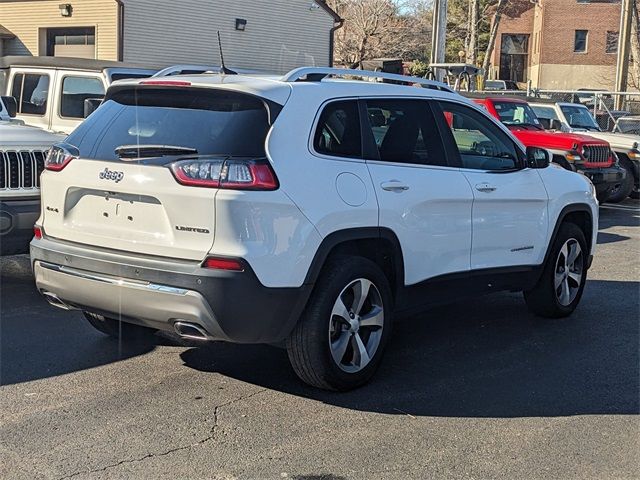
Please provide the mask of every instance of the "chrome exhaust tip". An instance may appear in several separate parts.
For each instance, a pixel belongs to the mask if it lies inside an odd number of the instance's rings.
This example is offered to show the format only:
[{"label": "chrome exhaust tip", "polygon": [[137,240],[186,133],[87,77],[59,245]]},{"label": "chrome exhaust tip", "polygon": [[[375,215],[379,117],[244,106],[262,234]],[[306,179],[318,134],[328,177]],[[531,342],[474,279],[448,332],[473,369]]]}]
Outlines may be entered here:
[{"label": "chrome exhaust tip", "polygon": [[42,294],[48,302],[51,305],[58,308],[69,311],[72,310],[76,310],[76,308],[66,303],[55,294],[51,292],[45,291],[41,291]]},{"label": "chrome exhaust tip", "polygon": [[211,339],[209,334],[200,326],[196,324],[180,321],[174,322],[174,329],[178,335],[182,338],[193,340],[206,341]]}]

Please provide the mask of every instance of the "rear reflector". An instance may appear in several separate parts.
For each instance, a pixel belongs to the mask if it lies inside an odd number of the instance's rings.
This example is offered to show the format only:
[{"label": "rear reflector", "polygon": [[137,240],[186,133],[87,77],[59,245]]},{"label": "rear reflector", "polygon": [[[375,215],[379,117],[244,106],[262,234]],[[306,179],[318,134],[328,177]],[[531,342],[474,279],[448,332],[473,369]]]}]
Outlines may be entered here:
[{"label": "rear reflector", "polygon": [[203,267],[205,268],[240,272],[244,271],[244,267],[242,263],[238,260],[225,258],[215,257],[210,257],[205,260]]},{"label": "rear reflector", "polygon": [[38,239],[42,239],[43,235],[43,233],[42,228],[36,225],[35,224],[33,229],[34,231],[34,238],[40,240]]}]

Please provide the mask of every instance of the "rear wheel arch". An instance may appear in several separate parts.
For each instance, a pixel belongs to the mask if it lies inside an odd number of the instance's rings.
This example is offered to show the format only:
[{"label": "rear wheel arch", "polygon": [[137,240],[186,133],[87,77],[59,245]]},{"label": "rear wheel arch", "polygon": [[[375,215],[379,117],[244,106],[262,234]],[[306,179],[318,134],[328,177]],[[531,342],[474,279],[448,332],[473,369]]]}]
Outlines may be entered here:
[{"label": "rear wheel arch", "polygon": [[394,232],[389,229],[376,227],[364,227],[341,230],[333,232],[325,237],[317,250],[306,277],[305,284],[315,284],[322,270],[329,260],[337,255],[345,255],[358,256],[369,259],[379,266],[389,281],[394,299],[396,298],[404,284],[404,262],[400,243]]}]

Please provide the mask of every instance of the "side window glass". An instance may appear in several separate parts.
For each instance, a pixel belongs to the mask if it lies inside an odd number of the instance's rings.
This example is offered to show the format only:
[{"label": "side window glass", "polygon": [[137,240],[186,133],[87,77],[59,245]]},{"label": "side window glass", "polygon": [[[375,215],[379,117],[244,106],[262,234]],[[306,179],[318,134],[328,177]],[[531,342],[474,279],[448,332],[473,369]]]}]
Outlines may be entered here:
[{"label": "side window glass", "polygon": [[63,80],[60,113],[61,117],[80,118],[84,118],[84,104],[86,99],[102,99],[105,94],[104,87],[101,80],[96,78],[67,76]]},{"label": "side window glass", "polygon": [[362,146],[359,113],[357,101],[353,100],[329,103],[324,109],[322,113],[314,135],[314,148],[316,152],[332,156],[358,158],[362,158]]},{"label": "side window glass", "polygon": [[379,154],[380,160],[389,162],[447,166],[446,159],[436,124],[430,108],[426,101],[402,99],[367,100],[368,119]]},{"label": "side window glass", "polygon": [[18,113],[43,116],[46,112],[49,87],[49,76],[36,74],[19,74],[14,77],[12,88],[12,95],[16,98],[18,109]]},{"label": "side window glass", "polygon": [[460,156],[462,168],[494,171],[507,170],[518,168],[519,162],[519,154],[513,141],[498,127],[480,113],[466,106],[447,102],[440,102],[446,122],[450,128]]}]

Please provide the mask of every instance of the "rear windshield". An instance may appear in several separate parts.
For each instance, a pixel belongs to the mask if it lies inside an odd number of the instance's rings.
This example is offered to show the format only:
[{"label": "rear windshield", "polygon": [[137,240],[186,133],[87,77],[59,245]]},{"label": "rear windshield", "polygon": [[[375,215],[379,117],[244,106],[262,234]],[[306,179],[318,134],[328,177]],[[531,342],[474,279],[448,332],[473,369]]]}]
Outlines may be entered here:
[{"label": "rear windshield", "polygon": [[118,147],[135,145],[140,146],[148,145],[180,147],[196,150],[198,154],[211,154],[228,156],[265,157],[264,143],[276,105],[254,96],[222,90],[190,88],[186,89],[145,87],[122,90],[112,93],[100,107],[68,137],[67,142],[79,148],[82,157],[108,160],[118,158],[116,151]]}]

